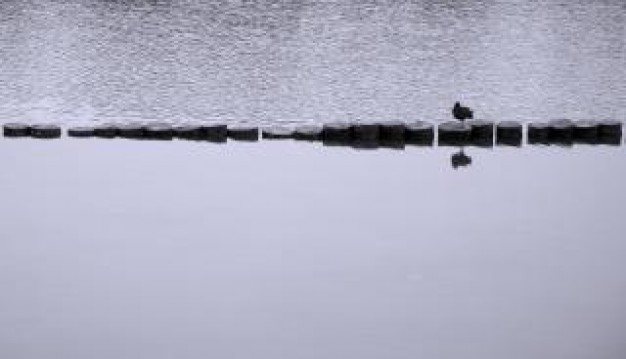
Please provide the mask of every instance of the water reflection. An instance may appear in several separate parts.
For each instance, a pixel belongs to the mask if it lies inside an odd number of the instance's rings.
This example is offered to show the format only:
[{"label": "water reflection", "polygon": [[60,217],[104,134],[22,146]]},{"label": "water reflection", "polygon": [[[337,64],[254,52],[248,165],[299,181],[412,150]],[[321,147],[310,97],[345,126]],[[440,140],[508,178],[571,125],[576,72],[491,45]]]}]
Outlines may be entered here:
[{"label": "water reflection", "polygon": [[459,152],[454,153],[451,157],[451,164],[454,169],[458,169],[460,167],[466,167],[472,164],[472,158],[464,153],[464,148],[460,148]]},{"label": "water reflection", "polygon": [[[448,148],[368,151],[358,152],[290,141],[237,142],[225,146],[186,141],[14,140],[0,139],[2,201],[0,205],[0,281],[3,290],[0,300],[0,358],[170,359],[174,357],[194,358],[325,358],[394,359],[435,358],[527,359],[534,358],[605,359],[621,358],[625,289],[623,214],[624,153],[621,148],[580,147],[575,153],[529,146],[523,148],[473,149],[482,165],[451,173]],[[558,340],[546,340],[546,329],[558,334]],[[598,357],[598,346],[607,349]]]}]

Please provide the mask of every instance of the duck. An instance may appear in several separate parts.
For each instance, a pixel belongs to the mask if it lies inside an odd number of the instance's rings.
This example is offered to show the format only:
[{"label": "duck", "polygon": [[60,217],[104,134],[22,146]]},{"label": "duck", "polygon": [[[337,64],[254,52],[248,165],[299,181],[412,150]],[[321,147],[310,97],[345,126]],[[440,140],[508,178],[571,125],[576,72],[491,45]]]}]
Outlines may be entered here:
[{"label": "duck", "polygon": [[463,149],[461,147],[461,150],[451,156],[451,163],[453,168],[456,169],[460,167],[465,167],[471,165],[472,161],[472,158],[464,153]]},{"label": "duck", "polygon": [[455,119],[462,121],[473,118],[473,111],[468,107],[462,106],[457,100],[454,105],[453,110],[452,108],[452,113]]}]

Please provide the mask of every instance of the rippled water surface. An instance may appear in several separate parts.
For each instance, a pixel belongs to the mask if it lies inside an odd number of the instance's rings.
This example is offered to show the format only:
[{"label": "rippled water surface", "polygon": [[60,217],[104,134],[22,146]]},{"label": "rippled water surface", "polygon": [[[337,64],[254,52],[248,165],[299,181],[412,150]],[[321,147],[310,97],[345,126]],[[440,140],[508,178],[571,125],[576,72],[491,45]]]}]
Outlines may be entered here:
[{"label": "rippled water surface", "polygon": [[[49,141],[0,136],[0,359],[51,359],[320,359],[621,359],[626,357],[626,289],[624,217],[625,146],[503,146],[463,149],[472,165],[454,170],[450,162],[461,150],[451,147],[412,146],[363,150],[298,141],[236,142],[110,140],[65,138]],[[75,122],[140,120],[177,121],[218,119],[267,123],[290,121],[446,119],[456,99],[472,105],[479,117],[490,119],[625,118],[624,5],[623,1],[320,1],[64,0],[5,0],[0,3],[0,121]]]},{"label": "rippled water surface", "polygon": [[493,119],[543,119],[557,117],[624,119],[626,98],[624,2],[619,0],[585,1],[548,0],[539,2],[517,1],[264,1],[150,0],[125,1],[81,0],[4,0],[0,6],[0,119],[62,121],[143,119],[178,120],[217,118],[257,121],[279,120],[440,119],[449,117],[449,107],[458,98],[474,106],[479,117]]}]

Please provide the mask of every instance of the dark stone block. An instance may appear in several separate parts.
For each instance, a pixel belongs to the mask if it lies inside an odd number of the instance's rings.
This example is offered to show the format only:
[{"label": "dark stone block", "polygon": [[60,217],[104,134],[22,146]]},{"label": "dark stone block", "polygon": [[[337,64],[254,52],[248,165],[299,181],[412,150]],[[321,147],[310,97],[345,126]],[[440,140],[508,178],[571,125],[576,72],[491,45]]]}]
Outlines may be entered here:
[{"label": "dark stone block", "polygon": [[210,124],[208,125],[204,125],[202,126],[204,138],[208,141],[218,143],[223,143],[227,141],[228,133],[228,127],[224,124]]},{"label": "dark stone block", "polygon": [[450,121],[439,124],[438,129],[439,145],[444,146],[464,146],[470,144],[471,138],[471,126],[462,122]]},{"label": "dark stone block", "polygon": [[30,136],[31,131],[31,127],[29,125],[17,123],[9,123],[3,125],[3,135],[6,137],[25,137]]},{"label": "dark stone block", "polygon": [[352,138],[352,125],[345,123],[328,123],[323,126],[323,141],[326,143],[347,143],[351,142]]},{"label": "dark stone block", "polygon": [[586,121],[575,121],[573,124],[574,127],[573,132],[573,138],[576,143],[592,144],[596,144],[598,140],[599,134],[599,127],[597,123],[592,121]]},{"label": "dark stone block", "polygon": [[551,143],[565,145],[570,145],[573,143],[574,135],[574,125],[572,121],[565,119],[559,119],[557,120],[553,120],[549,122],[549,126],[550,130],[549,135],[549,139]]},{"label": "dark stone block", "polygon": [[68,137],[84,138],[93,137],[94,135],[94,128],[92,127],[72,127],[67,130]]},{"label": "dark stone block", "polygon": [[228,137],[234,140],[241,141],[249,141],[254,142],[259,140],[259,131],[257,127],[246,125],[233,125],[227,127],[227,133]]},{"label": "dark stone block", "polygon": [[404,142],[405,134],[405,124],[401,122],[397,121],[393,121],[391,122],[385,122],[379,124],[380,138],[381,141],[400,142]]},{"label": "dark stone block", "polygon": [[422,121],[417,121],[405,124],[405,141],[410,144],[424,146],[432,146],[434,139],[434,127],[432,124]]},{"label": "dark stone block", "polygon": [[177,125],[172,128],[173,136],[180,139],[193,140],[198,140],[202,139],[204,135],[204,131],[202,126],[196,125]]},{"label": "dark stone block", "polygon": [[513,146],[518,147],[522,145],[523,133],[523,127],[520,123],[512,121],[504,121],[497,124],[496,129],[496,142],[498,145]]},{"label": "dark stone block", "polygon": [[370,143],[374,144],[378,143],[380,132],[380,128],[378,124],[368,124],[360,123],[358,124],[354,124],[352,128],[352,133],[354,141],[365,143]]},{"label": "dark stone block", "polygon": [[603,120],[598,123],[598,143],[608,145],[620,145],[622,141],[622,131],[623,126],[622,122],[610,120]]},{"label": "dark stone block", "polygon": [[357,150],[374,150],[379,148],[380,146],[378,141],[357,140],[355,140],[350,143],[351,147]]},{"label": "dark stone block", "polygon": [[543,123],[530,123],[527,127],[527,140],[529,144],[540,144],[547,145],[551,142],[549,141],[550,135],[550,125]]},{"label": "dark stone block", "polygon": [[622,137],[622,129],[623,125],[622,122],[610,120],[603,120],[598,123],[598,132],[599,136],[614,137]]},{"label": "dark stone block", "polygon": [[146,133],[144,125],[138,124],[124,124],[126,125],[121,125],[117,127],[117,134],[119,137],[131,139],[140,139],[145,137]]},{"label": "dark stone block", "polygon": [[35,138],[44,139],[50,139],[57,138],[61,137],[62,132],[60,127],[55,125],[35,125],[31,127],[31,137]]},{"label": "dark stone block", "polygon": [[323,129],[321,126],[311,125],[303,125],[301,126],[297,126],[295,130],[294,137],[296,140],[313,141],[318,141],[322,139]]},{"label": "dark stone block", "polygon": [[294,129],[286,127],[270,127],[262,129],[262,139],[290,139],[294,138],[294,133],[295,133]]},{"label": "dark stone block", "polygon": [[603,135],[599,136],[596,142],[596,144],[607,145],[614,146],[618,146],[622,144],[622,139],[621,135],[617,136],[601,136]]},{"label": "dark stone block", "polygon": [[149,139],[158,140],[172,140],[173,138],[174,132],[172,127],[166,124],[150,124],[145,126],[144,130],[145,132],[145,138]]},{"label": "dark stone block", "polygon": [[104,125],[99,125],[95,127],[94,128],[94,134],[96,137],[105,138],[115,138],[119,133],[118,129],[118,125],[112,124],[102,124]]},{"label": "dark stone block", "polygon": [[498,137],[496,143],[500,146],[504,146],[521,147],[522,145],[522,137]]},{"label": "dark stone block", "polygon": [[471,128],[470,141],[472,146],[481,147],[493,147],[494,135],[494,123],[490,121],[478,120],[470,120],[466,122]]},{"label": "dark stone block", "polygon": [[380,133],[379,142],[381,147],[389,148],[394,149],[404,149],[405,145],[405,124],[396,120],[391,122],[385,122],[379,124]]}]

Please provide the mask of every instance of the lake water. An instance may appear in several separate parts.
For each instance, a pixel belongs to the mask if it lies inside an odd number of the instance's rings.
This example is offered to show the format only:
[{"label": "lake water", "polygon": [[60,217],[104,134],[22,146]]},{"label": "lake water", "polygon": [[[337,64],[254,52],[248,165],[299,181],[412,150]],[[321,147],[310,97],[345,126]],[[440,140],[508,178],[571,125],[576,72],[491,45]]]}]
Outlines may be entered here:
[{"label": "lake water", "polygon": [[251,121],[300,120],[326,121],[333,120],[443,119],[449,117],[449,109],[456,99],[470,103],[481,118],[525,120],[557,117],[625,119],[626,115],[625,6],[622,0],[585,1],[581,0],[517,1],[314,1],[88,0],[4,0],[0,6],[0,120],[42,120],[49,121],[151,119],[174,121],[191,119],[228,118]]},{"label": "lake water", "polygon": [[[412,147],[363,151],[296,141],[212,144],[207,142],[64,139],[51,141],[0,138],[0,357],[10,359],[265,358],[620,359],[626,355],[626,287],[624,221],[625,146],[467,148],[471,167],[452,169],[453,147]],[[457,98],[473,106],[479,118],[525,120],[560,117],[625,120],[624,3],[620,1],[583,1],[327,2],[17,0],[0,2],[0,122],[57,122],[64,125],[87,122],[150,120],[178,122],[214,119],[265,123],[448,118],[451,105]]]}]

